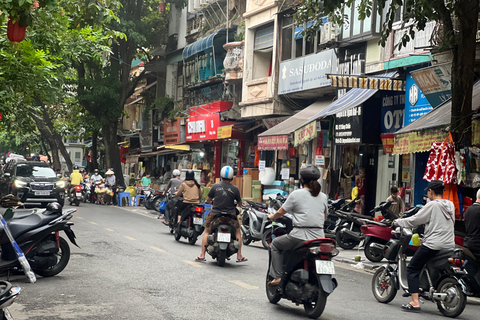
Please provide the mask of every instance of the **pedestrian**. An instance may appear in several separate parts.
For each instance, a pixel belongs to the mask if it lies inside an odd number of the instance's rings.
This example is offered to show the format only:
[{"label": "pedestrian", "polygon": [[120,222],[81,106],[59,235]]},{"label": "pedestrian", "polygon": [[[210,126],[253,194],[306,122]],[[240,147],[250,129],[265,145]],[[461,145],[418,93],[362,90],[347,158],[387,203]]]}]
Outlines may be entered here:
[{"label": "pedestrian", "polygon": [[401,215],[399,214],[404,212],[405,204],[402,198],[398,195],[398,191],[397,187],[392,187],[390,196],[385,200],[388,202],[392,202],[392,203],[389,208],[395,215],[397,218]]},{"label": "pedestrian", "polygon": [[466,234],[464,240],[464,246],[468,249],[474,254],[478,261],[480,261],[480,188],[476,195],[476,202],[471,205],[465,212],[465,219],[464,221]]},{"label": "pedestrian", "polygon": [[148,173],[146,173],[145,176],[142,177],[141,182],[142,186],[145,187],[149,187],[151,184],[150,174]]},{"label": "pedestrian", "polygon": [[108,205],[109,204],[113,203],[115,206],[116,202],[116,197],[115,199],[116,191],[115,193],[116,178],[112,169],[108,169],[110,170],[107,170],[106,175],[105,182],[106,180],[106,186],[112,191],[111,194],[111,201],[108,202]]}]

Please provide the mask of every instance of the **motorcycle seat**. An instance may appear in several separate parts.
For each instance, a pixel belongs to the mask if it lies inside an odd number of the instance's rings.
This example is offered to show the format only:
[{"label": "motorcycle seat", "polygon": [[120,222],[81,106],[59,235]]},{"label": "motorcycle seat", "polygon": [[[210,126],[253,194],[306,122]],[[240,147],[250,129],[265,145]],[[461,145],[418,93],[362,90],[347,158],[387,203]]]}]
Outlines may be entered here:
[{"label": "motorcycle seat", "polygon": [[348,213],[353,217],[358,217],[356,218],[366,219],[373,220],[373,217],[371,216],[358,214],[356,213]]},{"label": "motorcycle seat", "polygon": [[266,209],[264,210],[268,209],[268,208],[267,204],[255,202],[250,200],[246,200],[253,208],[258,209]]},{"label": "motorcycle seat", "polygon": [[449,257],[450,259],[454,253],[454,248],[448,248],[446,249],[442,249],[437,252],[427,263],[428,266],[434,268],[448,261]]},{"label": "motorcycle seat", "polygon": [[21,219],[15,219],[8,222],[9,229],[14,237],[15,238],[20,235],[43,225],[46,225],[60,216],[58,215],[53,215],[35,214],[31,214]]}]

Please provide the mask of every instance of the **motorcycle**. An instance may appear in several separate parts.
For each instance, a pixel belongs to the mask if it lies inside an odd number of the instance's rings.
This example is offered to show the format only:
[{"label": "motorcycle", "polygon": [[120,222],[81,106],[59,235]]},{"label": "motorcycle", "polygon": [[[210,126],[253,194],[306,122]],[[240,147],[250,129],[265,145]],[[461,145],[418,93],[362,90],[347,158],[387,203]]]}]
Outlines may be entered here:
[{"label": "motorcycle", "polygon": [[373,220],[373,217],[359,214],[355,212],[346,211],[349,210],[353,211],[355,204],[355,200],[353,200],[345,206],[343,206],[341,210],[337,210],[336,213],[342,220],[337,228],[335,238],[337,243],[341,248],[346,249],[351,249],[360,244],[364,238],[360,228],[364,223],[361,219]]},{"label": "motorcycle", "polygon": [[160,203],[165,197],[163,192],[158,190],[152,189],[148,191],[148,195],[146,195],[144,203],[146,208],[146,209],[159,211],[159,205]]},{"label": "motorcycle", "polygon": [[[419,296],[425,299],[436,303],[439,310],[444,316],[451,317],[456,317],[462,313],[466,305],[466,298],[465,294],[462,290],[462,285],[453,271],[454,266],[449,258],[454,253],[453,248],[441,250],[425,265],[420,274],[420,289]],[[406,251],[411,240],[413,232],[410,229],[397,227],[393,232],[394,237],[385,245],[384,255],[388,263],[377,269],[372,279],[372,288],[373,294],[376,300],[382,303],[389,303],[395,298],[397,291],[401,289],[408,295]]]},{"label": "motorcycle", "polygon": [[335,239],[336,237],[336,231],[342,220],[335,212],[341,208],[344,204],[346,200],[342,198],[334,201],[330,200],[328,202],[328,214],[326,219],[325,220],[324,225],[324,229],[325,237]]},{"label": "motorcycle", "polygon": [[76,186],[71,186],[69,194],[69,201],[70,205],[74,204],[77,206],[79,206],[80,202],[84,201],[83,200],[82,190],[82,186],[80,185],[74,185]]},{"label": "motorcycle", "polygon": [[211,224],[211,234],[207,238],[207,244],[208,242],[207,250],[208,254],[212,256],[212,258],[217,260],[218,266],[223,267],[225,264],[225,260],[237,252],[239,248],[239,244],[235,236],[236,232],[235,227],[230,223],[238,219],[234,216],[226,212],[222,212],[216,215]]},{"label": "motorcycle", "polygon": [[461,287],[465,295],[472,297],[480,297],[480,256],[475,256],[471,251],[464,247],[460,246],[455,249],[454,253],[449,260],[454,265],[453,270],[457,279],[461,283]]},{"label": "motorcycle", "polygon": [[[305,241],[291,250],[284,252],[283,261],[284,271],[280,285],[272,287],[268,284],[272,279],[267,270],[266,284],[266,290],[267,298],[271,303],[275,304],[282,298],[287,299],[297,304],[303,304],[305,312],[309,318],[316,319],[322,314],[326,305],[327,298],[334,290],[337,286],[337,281],[333,276],[335,273],[334,263],[331,258],[338,254],[335,244],[335,240],[326,238]],[[271,261],[271,252],[269,249],[269,270]]]},{"label": "motorcycle", "polygon": [[[246,204],[242,205],[243,212],[241,220],[242,222],[241,228],[242,236],[242,242],[244,245],[248,245],[252,242],[261,241],[265,249],[269,248],[268,238],[271,237],[271,222],[267,218],[268,213],[275,213],[273,207],[263,203],[258,203],[250,200],[246,200]],[[270,230],[267,232],[267,228]]]},{"label": "motorcycle", "polygon": [[91,195],[92,197],[91,190],[91,184],[89,180],[90,179],[84,179],[83,183],[82,184],[82,198],[84,203],[86,203],[88,201],[92,202],[91,201]]},{"label": "motorcycle", "polygon": [[11,282],[4,281],[0,281],[0,320],[14,320],[8,309],[8,307],[12,305],[17,296],[20,294],[21,288],[16,286],[12,286]]},{"label": "motorcycle", "polygon": [[178,227],[174,232],[175,240],[179,241],[181,237],[187,238],[190,245],[194,245],[196,243],[197,239],[203,232],[205,228],[203,225],[204,223],[203,215],[205,210],[203,205],[193,205],[184,210],[190,210],[190,214],[182,221],[180,222]]},{"label": "motorcycle", "polygon": [[[76,209],[68,209],[62,210],[58,203],[58,210],[34,210],[22,215],[16,215],[14,211],[12,216],[5,220],[17,244],[23,252],[30,265],[32,270],[37,274],[44,277],[48,277],[56,275],[62,271],[68,264],[70,257],[70,248],[67,241],[60,236],[60,231],[64,231],[70,241],[76,246],[75,235],[71,227],[73,223],[69,221],[72,217]],[[1,251],[0,272],[8,272],[21,269],[21,266],[16,254],[9,240],[5,235],[3,224],[0,228],[0,241]]]}]

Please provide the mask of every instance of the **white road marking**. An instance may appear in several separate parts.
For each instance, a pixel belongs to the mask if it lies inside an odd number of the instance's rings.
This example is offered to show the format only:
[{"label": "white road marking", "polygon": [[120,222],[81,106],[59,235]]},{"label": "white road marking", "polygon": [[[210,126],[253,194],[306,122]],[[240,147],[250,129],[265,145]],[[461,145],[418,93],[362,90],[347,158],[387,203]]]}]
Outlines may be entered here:
[{"label": "white road marking", "polygon": [[111,232],[115,231],[113,229],[105,228],[104,229]]},{"label": "white road marking", "polygon": [[85,219],[83,217],[75,216],[75,218],[80,219]]},{"label": "white road marking", "polygon": [[231,280],[230,282],[239,286],[246,289],[250,290],[259,289],[259,287],[257,286],[253,286],[243,282],[239,280]]},{"label": "white road marking", "polygon": [[90,221],[89,223],[94,225],[98,225],[96,222],[92,222]]},{"label": "white road marking", "polygon": [[201,262],[192,261],[188,260],[183,260],[183,262],[198,268],[202,268],[203,266],[202,267]]},{"label": "white road marking", "polygon": [[165,252],[165,250],[152,246],[149,248],[153,248],[152,249],[157,251],[160,252]]},{"label": "white road marking", "polygon": [[127,236],[123,236],[126,238],[130,240],[135,240],[137,239]]}]

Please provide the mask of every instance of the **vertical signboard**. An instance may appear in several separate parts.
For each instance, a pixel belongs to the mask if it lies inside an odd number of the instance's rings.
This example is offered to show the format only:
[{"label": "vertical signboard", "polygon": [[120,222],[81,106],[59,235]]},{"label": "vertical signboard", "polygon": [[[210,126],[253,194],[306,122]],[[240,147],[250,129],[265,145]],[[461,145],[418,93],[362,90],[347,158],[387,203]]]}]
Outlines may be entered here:
[{"label": "vertical signboard", "polygon": [[405,106],[404,127],[425,114],[429,112],[433,109],[426,97],[414,79],[408,71],[406,78],[406,91]]},{"label": "vertical signboard", "polygon": [[381,134],[389,133],[393,133],[399,130],[403,125],[405,99],[405,95],[403,92],[401,93],[387,91],[382,92],[382,104],[381,113],[382,117],[381,128]]},{"label": "vertical signboard", "polygon": [[363,118],[362,106],[357,106],[336,114],[335,125],[335,144],[360,144],[362,141],[362,116]]},{"label": "vertical signboard", "polygon": [[434,108],[451,99],[451,70],[452,64],[449,62],[412,71],[410,73],[421,90],[423,92],[433,108]]}]

